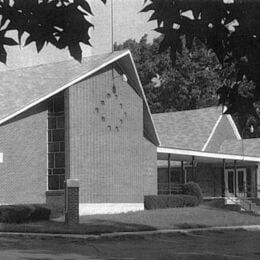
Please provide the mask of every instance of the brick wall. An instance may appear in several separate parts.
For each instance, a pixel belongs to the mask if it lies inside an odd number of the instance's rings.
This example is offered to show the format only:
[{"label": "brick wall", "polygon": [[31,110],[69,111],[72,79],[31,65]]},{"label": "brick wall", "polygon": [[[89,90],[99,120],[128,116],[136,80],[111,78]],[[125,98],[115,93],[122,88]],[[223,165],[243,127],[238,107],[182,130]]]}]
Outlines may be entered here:
[{"label": "brick wall", "polygon": [[65,211],[65,191],[63,190],[52,190],[50,191],[46,191],[46,203],[51,210],[51,213],[53,217],[58,217],[64,215]]},{"label": "brick wall", "polygon": [[42,105],[33,108],[1,126],[0,127],[0,152],[3,152],[3,163],[0,163],[0,203],[4,204],[5,203],[45,203],[45,195],[47,184],[47,105]]},{"label": "brick wall", "polygon": [[143,138],[143,149],[144,149],[142,161],[143,161],[143,179],[144,191],[144,195],[156,195],[157,193],[157,150],[155,145],[145,138]]},{"label": "brick wall", "polygon": [[[143,125],[143,101],[131,87],[127,83],[123,81],[119,73],[115,69],[113,76],[111,68],[107,68],[88,79],[77,84],[69,89],[69,136],[70,158],[69,166],[71,178],[80,180],[80,203],[142,203],[144,192],[150,193],[154,191],[154,179],[150,177],[144,177],[144,172],[143,155],[145,150],[150,151],[152,145],[147,145],[147,149],[144,148]],[[154,160],[156,149],[153,145],[154,153],[149,160]],[[144,184],[146,178],[149,188],[145,191]]]}]

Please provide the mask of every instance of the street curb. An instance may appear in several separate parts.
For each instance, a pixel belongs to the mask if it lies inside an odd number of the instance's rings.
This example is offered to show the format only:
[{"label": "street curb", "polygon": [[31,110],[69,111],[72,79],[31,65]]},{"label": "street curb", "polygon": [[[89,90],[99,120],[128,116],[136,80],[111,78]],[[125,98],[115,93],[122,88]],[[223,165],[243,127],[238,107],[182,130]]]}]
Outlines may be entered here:
[{"label": "street curb", "polygon": [[169,234],[180,233],[185,234],[195,232],[216,231],[235,230],[258,231],[260,231],[260,225],[243,225],[239,226],[226,226],[212,227],[202,228],[180,229],[169,229],[150,231],[127,232],[123,232],[105,233],[99,235],[69,234],[61,234],[57,233],[53,234],[49,233],[38,233],[16,232],[0,232],[0,237],[28,237],[51,238],[64,238],[75,239],[94,240],[110,238],[124,238],[139,237],[143,237],[147,235],[152,235]]}]

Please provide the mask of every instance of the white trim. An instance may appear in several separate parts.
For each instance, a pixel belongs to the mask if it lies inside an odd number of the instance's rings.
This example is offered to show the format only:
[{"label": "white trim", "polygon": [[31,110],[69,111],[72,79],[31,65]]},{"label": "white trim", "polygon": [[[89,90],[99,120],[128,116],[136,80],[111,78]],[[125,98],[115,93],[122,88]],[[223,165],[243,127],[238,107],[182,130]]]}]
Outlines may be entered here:
[{"label": "white trim", "polygon": [[158,133],[157,132],[152,116],[150,110],[145,94],[139,77],[134,61],[132,55],[130,51],[129,54],[129,55],[135,72],[141,92],[143,96],[144,101],[148,111],[148,113],[150,117],[155,133],[157,140],[159,144],[160,147],[161,144]]},{"label": "white trim", "polygon": [[139,211],[143,211],[144,209],[144,203],[80,203],[79,206],[79,214],[80,216],[85,215],[107,214],[117,214],[129,212]]},{"label": "white trim", "polygon": [[66,182],[66,187],[77,188],[79,187],[79,180],[77,179],[67,179]]},{"label": "white trim", "polygon": [[230,122],[232,128],[234,133],[237,138],[237,140],[241,140],[241,137],[237,128],[234,121],[233,120],[232,116],[230,114],[226,114],[227,117],[229,122]]},{"label": "white trim", "polygon": [[207,140],[202,149],[202,151],[206,151],[205,150],[213,136],[217,128],[217,127],[219,124],[222,118],[222,115],[220,115],[211,132]]},{"label": "white trim", "polygon": [[57,94],[62,91],[73,85],[87,77],[88,77],[105,67],[124,57],[125,56],[129,55],[131,58],[131,54],[129,50],[126,50],[125,52],[115,57],[104,63],[98,67],[81,76],[80,76],[68,83],[64,85],[56,90],[45,96],[35,101],[21,109],[10,115],[0,120],[0,125],[9,120],[20,114],[25,111],[42,102],[46,100],[52,96]]},{"label": "white trim", "polygon": [[258,157],[243,156],[239,155],[224,154],[207,152],[198,151],[188,150],[177,149],[173,148],[157,147],[157,153],[174,154],[191,156],[195,156],[207,158],[224,159],[237,160],[241,161],[245,161],[260,162],[260,158]]}]

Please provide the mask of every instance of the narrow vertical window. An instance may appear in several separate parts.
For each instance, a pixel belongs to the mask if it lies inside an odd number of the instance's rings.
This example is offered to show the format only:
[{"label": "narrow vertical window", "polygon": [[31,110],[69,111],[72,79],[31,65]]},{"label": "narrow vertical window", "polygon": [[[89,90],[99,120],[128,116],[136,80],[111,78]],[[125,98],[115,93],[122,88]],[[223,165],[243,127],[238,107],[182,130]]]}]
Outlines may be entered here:
[{"label": "narrow vertical window", "polygon": [[60,94],[51,99],[49,102],[48,115],[48,190],[59,190],[64,189],[65,171],[65,126],[64,103],[64,96]]}]

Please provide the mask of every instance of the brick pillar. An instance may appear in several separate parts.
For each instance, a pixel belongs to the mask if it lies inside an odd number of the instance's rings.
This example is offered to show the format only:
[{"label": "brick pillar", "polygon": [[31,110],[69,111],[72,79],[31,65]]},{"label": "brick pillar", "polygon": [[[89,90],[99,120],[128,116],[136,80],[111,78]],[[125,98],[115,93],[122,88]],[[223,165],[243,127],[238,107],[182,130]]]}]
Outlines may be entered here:
[{"label": "brick pillar", "polygon": [[66,208],[65,218],[65,222],[68,224],[78,224],[79,222],[79,181],[75,179],[68,179],[66,182],[66,193],[65,197],[66,203],[65,209]]}]

